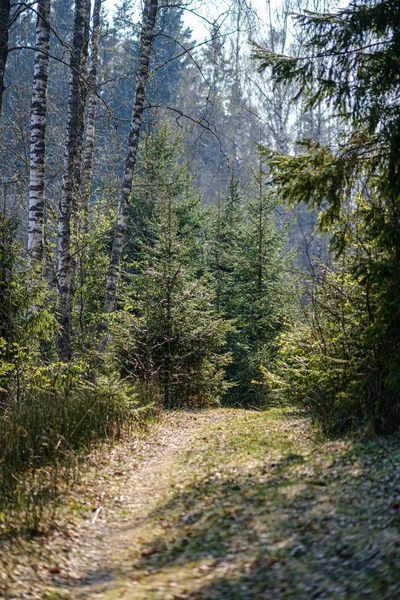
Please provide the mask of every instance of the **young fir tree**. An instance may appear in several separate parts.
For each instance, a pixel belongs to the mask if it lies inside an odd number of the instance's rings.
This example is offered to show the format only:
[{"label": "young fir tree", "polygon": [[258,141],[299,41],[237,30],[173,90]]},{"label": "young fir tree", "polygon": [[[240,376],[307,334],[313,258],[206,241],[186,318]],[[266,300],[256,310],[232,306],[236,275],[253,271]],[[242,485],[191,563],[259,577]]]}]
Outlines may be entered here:
[{"label": "young fir tree", "polygon": [[292,316],[294,286],[290,271],[290,257],[285,249],[286,231],[276,225],[276,201],[264,190],[264,176],[260,163],[259,168],[253,172],[253,183],[248,193],[243,192],[237,182],[232,182],[229,195],[224,201],[218,200],[214,218],[214,244],[210,254],[211,266],[214,276],[218,309],[229,319],[234,319],[236,329],[229,335],[228,347],[232,354],[232,361],[227,370],[228,381],[233,384],[225,399],[230,403],[248,406],[260,406],[266,403],[268,388],[259,384],[261,365],[269,365],[276,352],[278,337]]},{"label": "young fir tree", "polygon": [[[125,294],[124,319],[130,318],[131,328],[120,347],[119,356],[128,374],[147,384],[154,383],[159,386],[165,406],[195,405],[200,406],[218,402],[225,388],[224,367],[230,360],[225,348],[226,334],[232,327],[215,312],[212,289],[200,272],[202,268],[200,243],[203,218],[199,198],[192,192],[187,166],[179,164],[180,146],[177,139],[172,137],[167,127],[161,126],[148,137],[142,146],[142,171],[139,190],[143,190],[143,197],[137,197],[134,214],[142,216],[140,232],[136,229],[132,251],[134,259],[126,276]],[[138,218],[134,224],[138,228]]]}]

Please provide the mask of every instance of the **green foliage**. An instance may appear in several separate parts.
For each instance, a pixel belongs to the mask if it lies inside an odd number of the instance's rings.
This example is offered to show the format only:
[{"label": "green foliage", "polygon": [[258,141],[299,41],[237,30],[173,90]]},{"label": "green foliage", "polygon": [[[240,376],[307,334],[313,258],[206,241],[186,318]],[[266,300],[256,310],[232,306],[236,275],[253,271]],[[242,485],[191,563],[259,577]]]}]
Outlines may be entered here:
[{"label": "green foliage", "polygon": [[30,265],[24,256],[21,246],[17,239],[17,222],[2,215],[0,219],[0,400],[6,401],[7,393],[17,392],[26,372],[39,360],[43,345],[51,340],[56,328],[56,321],[52,312],[52,300],[45,281],[37,271],[34,265]]},{"label": "green foliage", "polygon": [[329,228],[340,219],[343,206],[351,195],[353,181],[352,177],[356,174],[357,156],[349,147],[342,155],[337,155],[327,146],[312,140],[306,139],[298,143],[300,153],[293,156],[271,151],[265,148],[260,148],[261,154],[266,158],[273,175],[273,184],[278,190],[288,207],[292,207],[298,203],[302,202],[319,209],[321,228]]},{"label": "green foliage", "polygon": [[306,108],[312,108],[325,100],[338,112],[354,123],[366,125],[370,133],[379,132],[393,141],[398,132],[385,127],[384,132],[380,128],[383,122],[387,124],[396,116],[397,98],[388,94],[396,87],[399,67],[396,59],[400,46],[398,31],[400,20],[400,9],[396,0],[383,0],[376,2],[368,0],[359,4],[352,4],[331,14],[308,13],[294,16],[303,33],[303,51],[300,57],[276,55],[268,49],[255,45],[253,54],[261,71],[271,67],[274,84],[296,82],[301,97],[306,101]]},{"label": "green foliage", "polygon": [[214,241],[210,248],[210,267],[214,276],[219,310],[226,318],[234,320],[235,328],[228,337],[228,347],[232,355],[232,361],[227,370],[227,379],[233,385],[224,398],[229,403],[241,406],[263,406],[267,401],[267,389],[259,385],[260,365],[270,363],[276,351],[276,339],[292,317],[294,302],[294,282],[290,272],[290,254],[285,250],[286,226],[279,227],[276,222],[276,200],[264,191],[264,173],[260,170],[252,174],[253,182],[247,193],[241,190],[238,185],[231,185],[230,194],[215,211],[213,231]]},{"label": "green foliage", "polygon": [[[314,410],[327,429],[368,421],[379,431],[393,431],[400,423],[400,306],[399,302],[400,242],[399,178],[400,168],[400,109],[397,101],[399,64],[396,58],[400,43],[398,24],[400,16],[398,3],[390,0],[350,5],[334,14],[317,15],[309,13],[298,18],[305,35],[304,49],[308,57],[295,58],[278,56],[260,47],[254,51],[262,70],[270,66],[274,82],[299,84],[299,93],[309,108],[328,103],[344,126],[335,144],[329,147],[305,140],[302,145],[304,152],[294,156],[286,156],[265,150],[271,170],[271,184],[278,195],[293,204],[302,201],[321,209],[320,227],[331,234],[332,248],[343,261],[317,287],[310,306],[306,311],[307,320],[289,339],[296,367],[291,372],[291,383],[297,371],[300,395],[308,402],[311,393]],[[289,350],[284,360],[291,366]]]},{"label": "green foliage", "polygon": [[392,328],[396,316],[387,311],[387,298],[389,279],[385,280],[377,276],[376,266],[386,261],[390,264],[394,258],[384,252],[379,238],[374,240],[365,222],[371,207],[359,196],[358,203],[346,213],[345,228],[340,224],[333,232],[333,239],[341,242],[341,254],[330,268],[321,264],[315,265],[306,292],[303,318],[280,341],[279,358],[272,369],[264,369],[264,376],[270,388],[308,407],[316,421],[328,432],[339,432],[363,425],[380,432],[391,432],[397,429],[400,419],[400,407],[398,399],[398,370],[394,370],[397,360],[397,330]]},{"label": "green foliage", "polygon": [[166,407],[188,405],[202,406],[217,403],[226,386],[224,379],[224,367],[229,361],[229,356],[224,349],[226,334],[232,327],[215,313],[211,289],[205,276],[201,274],[202,266],[202,226],[203,216],[200,206],[200,199],[192,192],[187,166],[179,164],[179,140],[173,138],[167,127],[160,127],[147,138],[143,146],[142,173],[139,185],[146,191],[142,198],[138,198],[135,205],[135,213],[141,215],[143,225],[134,245],[134,261],[126,265],[125,283],[121,288],[121,296],[124,300],[123,309],[115,320],[113,349],[123,367],[123,372],[153,388],[160,390],[163,403]]},{"label": "green foliage", "polygon": [[100,335],[99,330],[104,320],[104,295],[111,242],[112,225],[114,217],[114,212],[107,204],[108,198],[98,200],[91,208],[92,217],[89,228],[89,232],[80,231],[76,242],[80,250],[77,254],[76,277],[73,308],[73,344],[75,356],[87,358],[89,353],[95,360],[99,360],[97,349]]},{"label": "green foliage", "polygon": [[329,434],[357,428],[361,425],[380,431],[390,431],[396,428],[398,421],[397,395],[386,388],[384,374],[387,367],[388,350],[376,325],[380,301],[380,291],[372,286],[367,288],[362,278],[354,275],[353,268],[357,262],[354,256],[340,259],[332,269],[321,264],[316,267],[309,285],[309,297],[301,321],[293,328],[281,336],[278,356],[272,369],[263,369],[264,378],[270,389],[284,399],[290,399],[308,408],[315,421]]},{"label": "green foliage", "polygon": [[[52,295],[36,266],[26,260],[16,236],[17,224],[11,219],[0,216],[0,441],[0,510],[7,508],[5,514],[10,516],[10,507],[25,511],[26,525],[35,528],[39,523],[43,509],[49,498],[56,496],[60,483],[71,474],[70,468],[75,467],[78,454],[104,439],[118,437],[123,427],[134,420],[144,419],[151,406],[141,409],[133,385],[114,373],[100,374],[95,370],[93,360],[76,359],[67,364],[52,361],[52,342],[56,328]],[[87,336],[95,315],[100,313],[98,298],[101,289],[100,270],[104,263],[99,260],[104,247],[105,225],[102,221],[97,223],[86,254],[88,276],[77,295],[85,293],[85,333]]]}]

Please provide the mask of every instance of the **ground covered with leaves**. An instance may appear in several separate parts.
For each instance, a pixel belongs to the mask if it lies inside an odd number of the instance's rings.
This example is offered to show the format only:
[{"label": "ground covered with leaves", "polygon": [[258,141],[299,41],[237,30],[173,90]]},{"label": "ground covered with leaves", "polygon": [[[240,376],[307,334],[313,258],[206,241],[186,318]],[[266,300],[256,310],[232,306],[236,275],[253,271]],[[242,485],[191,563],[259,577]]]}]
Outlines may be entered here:
[{"label": "ground covered with leaves", "polygon": [[88,465],[88,472],[65,498],[58,515],[38,539],[22,543],[4,541],[0,565],[0,591],[4,598],[73,600],[94,598],[144,600],[180,600],[314,599],[400,600],[400,445],[398,437],[365,441],[318,441],[303,414],[283,409],[263,412],[221,409],[200,412],[167,413],[151,432],[96,455]]}]

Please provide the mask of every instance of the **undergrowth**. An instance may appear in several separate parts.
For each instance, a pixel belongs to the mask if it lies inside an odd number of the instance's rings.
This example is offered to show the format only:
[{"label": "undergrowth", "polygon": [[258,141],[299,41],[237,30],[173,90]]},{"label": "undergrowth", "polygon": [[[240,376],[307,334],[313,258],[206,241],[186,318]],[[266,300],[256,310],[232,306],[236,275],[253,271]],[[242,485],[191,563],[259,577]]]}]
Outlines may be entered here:
[{"label": "undergrowth", "polygon": [[99,376],[92,382],[79,378],[70,366],[66,369],[59,365],[57,372],[52,372],[42,387],[31,385],[9,396],[0,409],[0,533],[8,535],[14,530],[14,522],[26,532],[38,532],[45,510],[58,495],[62,485],[72,481],[79,469],[79,465],[90,450],[105,440],[117,440],[129,427],[142,425],[155,411],[154,404],[145,403],[130,383],[115,376]]}]

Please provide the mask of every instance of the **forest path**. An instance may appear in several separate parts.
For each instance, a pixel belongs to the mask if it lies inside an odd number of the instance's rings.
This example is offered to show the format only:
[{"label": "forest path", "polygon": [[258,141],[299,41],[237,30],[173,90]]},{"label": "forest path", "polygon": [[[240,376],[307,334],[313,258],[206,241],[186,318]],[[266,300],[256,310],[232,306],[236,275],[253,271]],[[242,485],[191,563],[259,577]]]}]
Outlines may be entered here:
[{"label": "forest path", "polygon": [[70,600],[75,599],[180,600],[358,599],[400,600],[400,577],[398,567],[400,556],[400,443],[394,439],[359,442],[344,441],[322,442],[315,439],[308,422],[300,413],[282,409],[263,412],[217,409],[198,412],[168,413],[147,437],[115,446],[82,481],[71,496],[68,511],[72,514],[41,546],[41,557],[28,583],[26,570],[19,573],[25,592],[7,597]]}]

